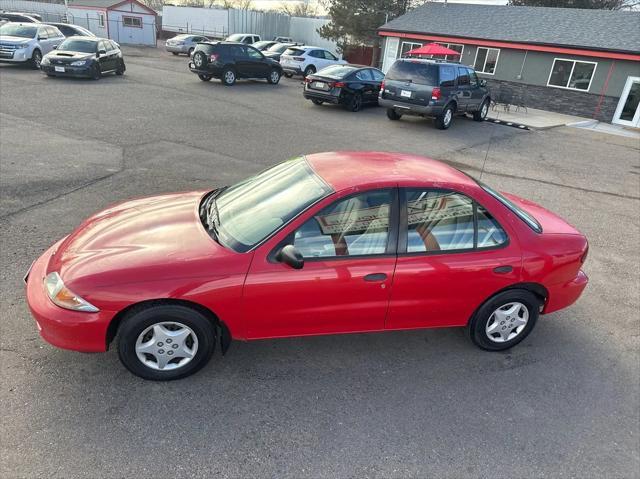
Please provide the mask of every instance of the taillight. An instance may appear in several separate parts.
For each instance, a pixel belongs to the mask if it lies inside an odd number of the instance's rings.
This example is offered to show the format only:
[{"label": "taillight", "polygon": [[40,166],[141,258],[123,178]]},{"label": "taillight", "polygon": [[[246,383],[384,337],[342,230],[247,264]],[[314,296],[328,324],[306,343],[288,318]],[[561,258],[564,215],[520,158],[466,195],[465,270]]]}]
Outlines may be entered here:
[{"label": "taillight", "polygon": [[385,83],[386,82],[382,81],[380,86],[380,90],[383,91],[385,87]]},{"label": "taillight", "polygon": [[589,245],[587,244],[586,248],[580,259],[581,264],[584,264],[587,258],[589,250]]},{"label": "taillight", "polygon": [[304,77],[303,81],[306,83],[310,83],[312,80],[308,77]]},{"label": "taillight", "polygon": [[345,87],[345,83],[343,82],[334,82],[332,86],[336,88],[341,88]]},{"label": "taillight", "polygon": [[432,94],[431,99],[434,100],[440,100],[442,95],[441,94],[441,89],[438,87],[434,87],[432,90]]},{"label": "taillight", "polygon": [[211,54],[210,56],[210,60],[211,62],[215,62],[218,59],[219,55],[220,54]]},{"label": "taillight", "polygon": [[295,61],[300,61],[300,62],[304,61],[304,57],[293,57],[291,58]]}]

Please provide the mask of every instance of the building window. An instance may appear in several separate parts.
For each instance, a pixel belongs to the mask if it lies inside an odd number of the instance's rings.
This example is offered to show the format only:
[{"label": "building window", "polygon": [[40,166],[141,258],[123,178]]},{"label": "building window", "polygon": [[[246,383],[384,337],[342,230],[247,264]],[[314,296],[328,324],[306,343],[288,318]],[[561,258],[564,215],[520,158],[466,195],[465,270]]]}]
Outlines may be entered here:
[{"label": "building window", "polygon": [[421,47],[423,45],[422,43],[406,42],[402,42],[400,55],[400,59],[404,57],[408,51]]},{"label": "building window", "polygon": [[123,26],[126,27],[138,28],[142,28],[142,19],[139,17],[123,16]]},{"label": "building window", "polygon": [[460,61],[462,60],[462,56],[464,49],[464,45],[460,44],[450,43],[442,43],[438,42],[438,44],[455,51],[459,53],[459,55],[445,55],[444,59],[447,60]]},{"label": "building window", "polygon": [[106,27],[105,26],[105,14],[101,12],[99,12],[98,15],[98,26],[102,28]]},{"label": "building window", "polygon": [[583,91],[588,91],[597,65],[597,63],[555,58],[547,85],[550,86]]},{"label": "building window", "polygon": [[500,51],[499,49],[490,48],[478,47],[476,52],[476,56],[474,64],[474,67],[477,72],[482,73],[493,75],[495,71]]}]

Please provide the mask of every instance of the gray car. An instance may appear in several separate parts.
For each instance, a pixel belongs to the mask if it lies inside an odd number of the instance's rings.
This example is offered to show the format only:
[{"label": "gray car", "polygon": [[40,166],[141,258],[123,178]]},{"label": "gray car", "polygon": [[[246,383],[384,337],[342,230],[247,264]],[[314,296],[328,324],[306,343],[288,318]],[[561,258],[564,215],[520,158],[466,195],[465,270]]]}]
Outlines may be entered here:
[{"label": "gray car", "polygon": [[441,129],[449,129],[455,115],[470,113],[476,121],[483,121],[487,115],[490,103],[490,94],[486,86],[486,81],[479,79],[473,68],[459,63],[417,59],[398,59],[385,76],[384,85],[379,94],[379,104],[387,108],[387,115],[390,120],[399,120],[402,115],[414,115],[435,118],[436,126]]},{"label": "gray car", "polygon": [[39,23],[6,23],[0,27],[0,62],[11,63],[30,63],[35,69],[39,69],[43,56],[57,47],[65,38],[63,34],[55,27]]},{"label": "gray car", "polygon": [[182,34],[169,39],[164,43],[167,51],[175,55],[182,54],[188,54],[190,57],[198,43],[212,41],[204,35]]}]

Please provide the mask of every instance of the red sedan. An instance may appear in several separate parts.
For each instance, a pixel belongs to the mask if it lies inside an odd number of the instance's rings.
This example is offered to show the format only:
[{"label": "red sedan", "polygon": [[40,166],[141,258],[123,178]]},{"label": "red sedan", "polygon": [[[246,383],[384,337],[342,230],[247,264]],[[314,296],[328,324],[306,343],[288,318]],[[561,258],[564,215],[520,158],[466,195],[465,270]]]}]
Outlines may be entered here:
[{"label": "red sedan", "polygon": [[121,361],[130,371],[144,378],[163,380],[187,376],[206,365],[219,341],[224,353],[232,339],[246,340],[296,336],[438,327],[466,327],[473,343],[486,350],[505,350],[520,342],[530,333],[539,317],[575,303],[589,281],[581,269],[588,251],[587,238],[568,223],[535,203],[497,191],[442,163],[425,158],[400,154],[365,152],[321,153],[286,161],[233,186],[206,192],[179,193],[133,200],[109,208],[85,220],[78,229],[52,246],[34,263],[27,277],[27,300],[43,338],[57,347],[87,352],[106,351],[115,337]]}]

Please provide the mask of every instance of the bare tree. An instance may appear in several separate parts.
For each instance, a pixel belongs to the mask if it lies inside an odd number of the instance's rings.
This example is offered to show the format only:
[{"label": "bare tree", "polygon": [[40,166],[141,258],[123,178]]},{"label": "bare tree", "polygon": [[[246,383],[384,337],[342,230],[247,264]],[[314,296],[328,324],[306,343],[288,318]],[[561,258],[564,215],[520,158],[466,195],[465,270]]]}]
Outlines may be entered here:
[{"label": "bare tree", "polygon": [[318,16],[318,9],[317,5],[312,5],[308,2],[300,2],[295,2],[297,3],[290,2],[284,3],[284,2],[279,5],[278,10],[280,13],[294,17],[314,17]]}]

